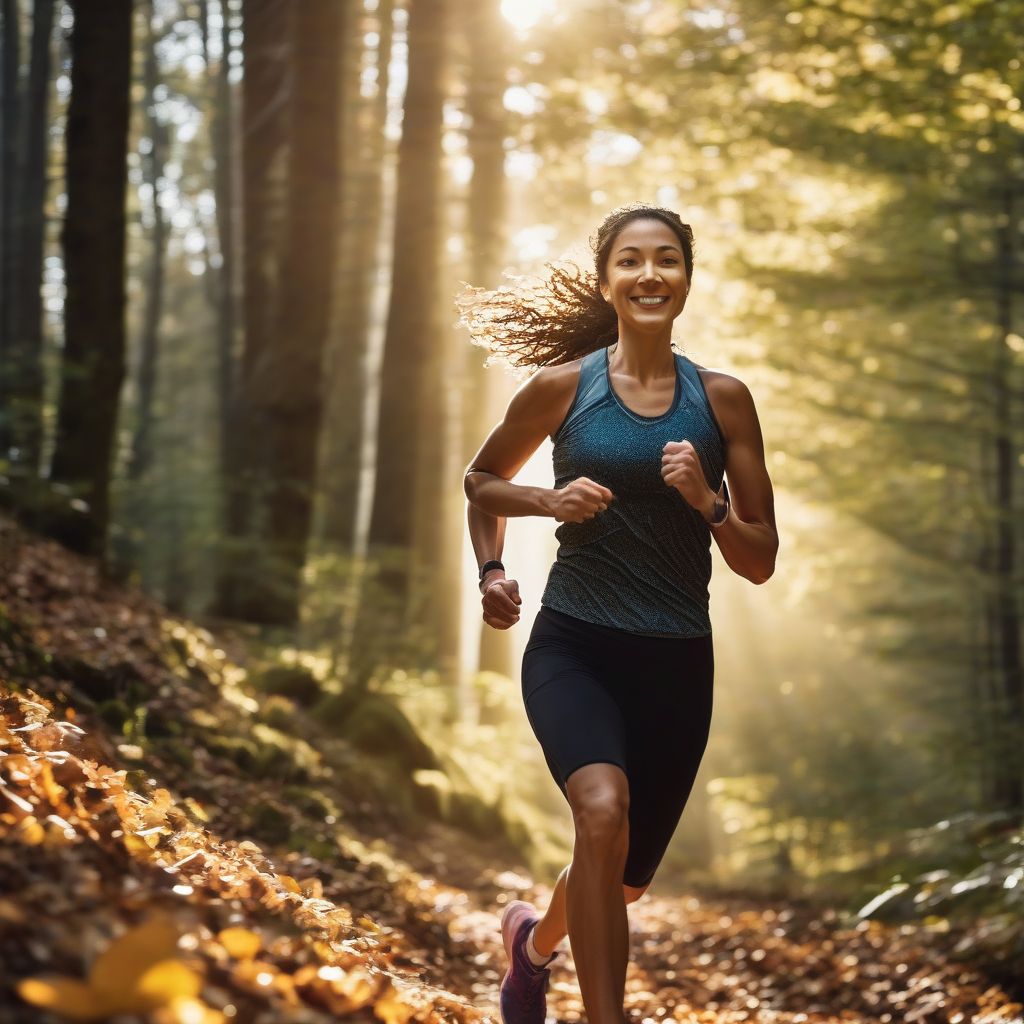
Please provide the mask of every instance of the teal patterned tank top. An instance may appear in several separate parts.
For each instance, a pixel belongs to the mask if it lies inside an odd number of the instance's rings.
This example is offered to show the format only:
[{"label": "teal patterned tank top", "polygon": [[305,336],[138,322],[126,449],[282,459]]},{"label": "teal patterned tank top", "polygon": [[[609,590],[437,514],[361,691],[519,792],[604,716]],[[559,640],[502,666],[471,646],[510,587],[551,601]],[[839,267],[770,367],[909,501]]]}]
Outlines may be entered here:
[{"label": "teal patterned tank top", "polygon": [[554,533],[559,545],[540,604],[578,618],[641,635],[687,637],[711,634],[708,585],[711,575],[710,528],[698,511],[661,478],[662,447],[669,441],[690,440],[698,454],[710,489],[718,490],[724,479],[725,443],[694,362],[675,351],[676,390],[671,407],[660,416],[643,416],[628,408],[613,390],[608,374],[608,348],[601,348],[583,358],[574,402],[553,438],[553,463],[556,489],[583,475],[609,488],[615,496],[605,511],[582,523],[561,523]]}]

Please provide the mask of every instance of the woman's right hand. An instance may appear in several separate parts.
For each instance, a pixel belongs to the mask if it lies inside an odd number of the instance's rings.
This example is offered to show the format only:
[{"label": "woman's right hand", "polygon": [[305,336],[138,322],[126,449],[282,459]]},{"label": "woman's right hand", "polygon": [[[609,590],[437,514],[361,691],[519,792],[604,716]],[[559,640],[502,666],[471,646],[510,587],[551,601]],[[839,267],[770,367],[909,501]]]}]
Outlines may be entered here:
[{"label": "woman's right hand", "polygon": [[593,518],[598,512],[606,510],[614,496],[610,489],[585,477],[580,477],[553,491],[550,501],[550,506],[553,517],[559,522],[580,523]]},{"label": "woman's right hand", "polygon": [[519,608],[522,602],[517,581],[495,575],[486,583],[482,600],[484,622],[496,629],[507,629],[519,621]]}]

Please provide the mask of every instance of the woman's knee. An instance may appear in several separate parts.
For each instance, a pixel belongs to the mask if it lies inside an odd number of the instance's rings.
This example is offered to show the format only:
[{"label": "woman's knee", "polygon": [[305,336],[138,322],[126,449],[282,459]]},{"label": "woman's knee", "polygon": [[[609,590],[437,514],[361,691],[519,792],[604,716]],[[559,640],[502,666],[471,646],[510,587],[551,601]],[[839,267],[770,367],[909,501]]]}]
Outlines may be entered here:
[{"label": "woman's knee", "polygon": [[618,766],[601,762],[580,768],[572,774],[567,782],[567,791],[576,829],[577,838],[585,842],[590,841],[605,843],[626,837],[628,830],[629,795],[628,782],[624,773]]}]

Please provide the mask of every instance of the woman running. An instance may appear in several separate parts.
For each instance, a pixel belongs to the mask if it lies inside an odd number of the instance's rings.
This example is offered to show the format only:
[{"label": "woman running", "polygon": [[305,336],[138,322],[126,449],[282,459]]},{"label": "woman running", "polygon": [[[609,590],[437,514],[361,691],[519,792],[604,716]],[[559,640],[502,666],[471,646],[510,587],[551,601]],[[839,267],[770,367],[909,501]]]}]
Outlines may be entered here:
[{"label": "woman running", "polygon": [[[461,304],[474,341],[517,353],[520,364],[540,367],[518,390],[466,471],[469,527],[480,570],[484,622],[507,630],[519,620],[520,591],[500,560],[507,516],[539,515],[554,518],[559,546],[521,664],[525,709],[551,774],[571,807],[575,833],[572,861],[560,874],[544,915],[522,900],[507,903],[500,928],[510,964],[499,988],[503,1024],[544,1024],[550,965],[568,934],[589,1024],[622,1024],[629,935],[626,908],[648,889],[686,805],[708,739],[712,710],[714,662],[708,591],[712,535],[730,569],[756,584],[772,576],[779,543],[759,421],[748,388],[734,376],[698,366],[672,346],[672,326],[685,304],[693,273],[693,233],[675,212],[635,204],[612,212],[596,233],[594,275],[557,268],[532,290],[473,291]],[[553,443],[554,489],[516,485],[511,480],[548,435]]]}]

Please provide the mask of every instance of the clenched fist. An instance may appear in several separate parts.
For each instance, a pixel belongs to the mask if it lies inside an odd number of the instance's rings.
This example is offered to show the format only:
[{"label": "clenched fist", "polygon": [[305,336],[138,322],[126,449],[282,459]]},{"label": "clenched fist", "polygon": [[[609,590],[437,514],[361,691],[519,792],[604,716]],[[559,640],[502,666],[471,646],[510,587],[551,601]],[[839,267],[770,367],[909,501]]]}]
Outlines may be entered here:
[{"label": "clenched fist", "polygon": [[716,497],[707,483],[698,453],[690,441],[683,440],[678,442],[673,441],[667,442],[663,448],[661,475],[667,485],[675,488],[688,503],[702,513]]},{"label": "clenched fist", "polygon": [[608,488],[585,477],[579,477],[561,488],[554,490],[550,505],[553,517],[559,522],[580,523],[593,518],[598,512],[606,510],[614,495]]},{"label": "clenched fist", "polygon": [[519,607],[522,603],[517,580],[497,577],[486,584],[482,599],[483,621],[494,628],[506,630],[520,620]]}]

